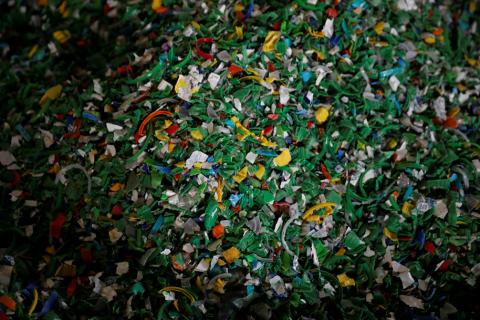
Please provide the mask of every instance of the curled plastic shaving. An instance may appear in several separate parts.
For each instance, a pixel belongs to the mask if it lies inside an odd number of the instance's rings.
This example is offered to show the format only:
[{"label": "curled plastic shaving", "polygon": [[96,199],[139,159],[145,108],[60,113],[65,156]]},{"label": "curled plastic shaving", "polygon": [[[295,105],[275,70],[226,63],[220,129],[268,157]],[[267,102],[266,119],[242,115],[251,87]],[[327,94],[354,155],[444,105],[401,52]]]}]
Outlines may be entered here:
[{"label": "curled plastic shaving", "polygon": [[296,254],[290,250],[288,245],[286,242],[285,238],[287,229],[292,222],[300,216],[301,215],[297,212],[288,219],[284,225],[282,231],[281,238],[281,242],[286,252],[290,255],[294,256]]},{"label": "curled plastic shaving", "polygon": [[88,183],[87,192],[90,193],[91,191],[91,178],[89,174],[85,168],[82,165],[78,164],[72,164],[64,167],[58,172],[55,179],[55,183],[57,183],[61,181],[63,179],[65,179],[64,176],[66,172],[72,169],[78,169],[82,171],[85,175],[87,177]]},{"label": "curled plastic shaving", "polygon": [[166,115],[171,117],[172,115],[172,113],[168,111],[164,110],[157,110],[146,116],[140,125],[140,126],[136,134],[135,135],[135,140],[138,144],[139,139],[144,135],[144,131],[145,127],[151,120],[160,115]]},{"label": "curled plastic shaving", "polygon": [[468,176],[464,170],[459,166],[455,166],[453,169],[454,172],[460,173],[463,179],[464,188],[467,189],[469,189],[469,180]]},{"label": "curled plastic shaving", "polygon": [[38,292],[36,288],[34,288],[33,291],[33,300],[28,312],[28,315],[32,315],[37,305],[38,301]]},{"label": "curled plastic shaving", "polygon": [[195,302],[195,299],[193,295],[188,290],[178,287],[174,286],[171,286],[163,288],[158,292],[161,293],[165,291],[171,291],[181,293],[187,297],[191,302],[191,303]]},{"label": "curled plastic shaving", "polygon": [[464,133],[457,129],[453,129],[449,128],[448,130],[452,131],[453,133],[462,138],[468,143],[466,144],[470,144],[470,140]]},{"label": "curled plastic shaving", "polygon": [[317,204],[306,211],[304,215],[303,214],[303,219],[307,219],[311,216],[312,216],[315,211],[319,209],[326,208],[327,208],[327,211],[325,216],[330,214],[331,212],[331,208],[337,205],[335,204],[337,203],[329,202],[324,202],[326,203],[321,203]]},{"label": "curled plastic shaving", "polygon": [[217,279],[225,278],[226,279],[231,278],[233,275],[230,273],[224,273],[217,275],[208,281],[207,288],[212,288],[214,285]]},{"label": "curled plastic shaving", "polygon": [[214,59],[213,55],[209,54],[205,52],[200,49],[199,45],[205,43],[214,43],[214,39],[209,37],[205,38],[200,38],[196,41],[196,45],[195,50],[196,48],[196,53],[201,57],[206,60],[212,60]]}]

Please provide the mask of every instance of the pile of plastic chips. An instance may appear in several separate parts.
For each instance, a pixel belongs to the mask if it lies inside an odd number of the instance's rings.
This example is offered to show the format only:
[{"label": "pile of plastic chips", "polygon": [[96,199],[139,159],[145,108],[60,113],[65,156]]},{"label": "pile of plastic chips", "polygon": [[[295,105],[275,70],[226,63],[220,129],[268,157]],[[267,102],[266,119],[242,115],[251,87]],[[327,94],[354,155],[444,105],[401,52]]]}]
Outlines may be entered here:
[{"label": "pile of plastic chips", "polygon": [[480,39],[477,1],[377,0],[215,1],[173,0],[135,1],[13,0],[0,2],[0,277],[0,319],[472,319],[480,315],[479,296],[480,156]]}]

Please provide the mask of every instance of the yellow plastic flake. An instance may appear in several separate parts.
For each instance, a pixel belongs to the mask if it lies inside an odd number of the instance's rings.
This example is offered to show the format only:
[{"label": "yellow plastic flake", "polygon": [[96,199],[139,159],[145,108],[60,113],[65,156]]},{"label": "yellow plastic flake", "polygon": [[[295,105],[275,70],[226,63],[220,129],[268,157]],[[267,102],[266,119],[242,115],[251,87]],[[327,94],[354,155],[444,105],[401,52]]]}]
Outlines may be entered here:
[{"label": "yellow plastic flake", "polygon": [[410,212],[413,207],[414,206],[409,203],[410,202],[405,201],[402,206],[402,210],[401,208],[402,213],[408,216],[410,215]]},{"label": "yellow plastic flake", "polygon": [[306,211],[303,216],[303,219],[306,220],[310,218],[316,210],[324,208],[328,208],[327,209],[323,216],[324,217],[328,216],[332,211],[332,207],[336,206],[336,203],[332,202],[327,202],[323,203],[319,203],[315,205]]},{"label": "yellow plastic flake", "polygon": [[155,136],[158,140],[163,141],[168,141],[171,139],[168,136],[162,135],[163,130],[155,130]]},{"label": "yellow plastic flake", "polygon": [[320,60],[325,60],[326,56],[325,58],[325,53],[321,51],[315,51],[317,55],[317,58]]},{"label": "yellow plastic flake", "polygon": [[119,182],[112,184],[110,188],[110,191],[113,192],[117,192],[122,189],[123,189],[124,185],[121,183],[117,183]]},{"label": "yellow plastic flake", "polygon": [[448,117],[456,117],[459,113],[461,111],[459,107],[455,107],[451,109],[447,114]]},{"label": "yellow plastic flake", "polygon": [[424,38],[424,42],[427,44],[431,45],[435,43],[435,38],[432,36],[428,36]]},{"label": "yellow plastic flake", "polygon": [[237,117],[232,117],[231,120],[236,126],[237,128],[241,130],[243,135],[248,136],[250,135],[255,136],[255,135],[241,124]]},{"label": "yellow plastic flake", "polygon": [[48,89],[44,94],[39,101],[40,106],[42,106],[42,107],[46,104],[48,100],[53,100],[57,99],[60,95],[63,89],[61,85],[57,85]]},{"label": "yellow plastic flake", "polygon": [[365,150],[365,148],[366,148],[364,143],[358,140],[357,143],[357,148],[361,150]]},{"label": "yellow plastic flake", "polygon": [[70,32],[67,30],[63,30],[65,31],[55,31],[53,34],[54,39],[62,44],[66,43],[70,38],[71,36]]},{"label": "yellow plastic flake", "polygon": [[195,21],[193,20],[191,23],[193,27],[197,30],[199,30],[200,29],[200,25]]},{"label": "yellow plastic flake", "polygon": [[203,140],[203,136],[201,131],[199,130],[194,130],[191,132],[191,136],[196,140]]},{"label": "yellow plastic flake", "polygon": [[260,83],[262,83],[266,81],[264,80],[259,76],[246,76],[239,79],[242,81],[247,80],[254,80]]},{"label": "yellow plastic flake", "polygon": [[239,3],[236,3],[234,7],[234,11],[237,12],[244,10],[244,6],[241,2],[237,2]]},{"label": "yellow plastic flake", "polygon": [[163,7],[162,1],[160,0],[153,0],[152,2],[151,9],[155,11]]},{"label": "yellow plastic flake", "polygon": [[325,36],[325,34],[321,31],[315,31],[311,28],[308,28],[308,34],[316,38],[324,38]]},{"label": "yellow plastic flake", "polygon": [[177,82],[175,86],[175,91],[177,94],[181,91],[180,90],[187,88],[189,85],[187,82],[185,77],[183,76],[179,76]]},{"label": "yellow plastic flake", "polygon": [[268,139],[263,136],[259,137],[258,139],[262,146],[274,148],[278,147],[276,146],[278,145],[274,142],[269,141]]},{"label": "yellow plastic flake", "polygon": [[223,199],[223,179],[219,176],[217,180],[218,185],[215,191],[215,198],[218,203],[222,203]]},{"label": "yellow plastic flake", "polygon": [[178,162],[178,163],[174,165],[179,168],[184,168],[185,166],[185,162],[184,161],[180,161],[182,162]]},{"label": "yellow plastic flake", "polygon": [[248,166],[246,166],[240,170],[233,178],[237,183],[240,183],[247,177],[248,173]]},{"label": "yellow plastic flake", "polygon": [[226,250],[222,253],[222,255],[227,262],[227,263],[231,263],[239,259],[240,255],[240,251],[235,247],[231,247],[230,249]]},{"label": "yellow plastic flake", "polygon": [[31,316],[37,305],[38,301],[38,292],[36,288],[34,288],[33,291],[33,300],[28,312],[28,315]]},{"label": "yellow plastic flake", "polygon": [[225,281],[223,279],[219,278],[214,282],[214,286],[213,290],[218,293],[224,293],[224,291]]},{"label": "yellow plastic flake", "polygon": [[37,0],[37,5],[43,7],[48,6],[48,2],[50,1],[47,0]]},{"label": "yellow plastic flake", "polygon": [[69,13],[67,7],[67,1],[63,1],[59,7],[58,10],[62,15],[64,18],[68,17]]},{"label": "yellow plastic flake", "polygon": [[460,92],[465,92],[465,91],[467,88],[461,83],[457,83],[456,86]]},{"label": "yellow plastic flake", "polygon": [[474,12],[476,11],[476,2],[475,0],[471,0],[469,3],[469,12],[473,13]]},{"label": "yellow plastic flake", "polygon": [[389,228],[384,227],[384,233],[386,237],[393,241],[398,241],[398,239],[397,235],[389,230],[387,229]]},{"label": "yellow plastic flake", "polygon": [[316,110],[315,115],[316,122],[319,124],[322,124],[327,121],[327,120],[329,116],[329,108],[324,107],[320,107],[320,108]]},{"label": "yellow plastic flake", "polygon": [[33,46],[29,52],[28,54],[28,58],[31,59],[35,54],[38,50],[39,46],[38,43],[37,45]]},{"label": "yellow plastic flake", "polygon": [[335,256],[342,256],[346,253],[346,249],[343,247],[339,249],[335,254]]},{"label": "yellow plastic flake", "polygon": [[393,138],[389,140],[387,144],[388,149],[392,150],[393,149],[397,146],[398,143],[396,139]]},{"label": "yellow plastic flake", "polygon": [[354,279],[349,277],[344,273],[337,275],[337,277],[341,287],[355,286],[355,281]]},{"label": "yellow plastic flake", "polygon": [[274,51],[276,43],[280,40],[280,35],[281,35],[280,31],[270,31],[267,35],[264,42],[263,47],[263,52],[270,52]]},{"label": "yellow plastic flake", "polygon": [[168,152],[171,153],[172,153],[175,147],[175,143],[171,143],[171,141],[168,145]]},{"label": "yellow plastic flake", "polygon": [[258,164],[258,169],[254,174],[257,179],[261,180],[265,173],[265,168],[262,164]]},{"label": "yellow plastic flake", "polygon": [[239,141],[243,141],[246,137],[251,136],[259,141],[263,146],[276,148],[274,147],[278,146],[274,142],[270,142],[269,140],[262,136],[258,137],[253,133],[242,125],[237,117],[232,117],[231,120],[235,125],[238,130],[239,128],[239,132],[237,132],[236,137]]},{"label": "yellow plastic flake", "polygon": [[279,167],[285,166],[289,164],[292,158],[291,157],[289,149],[285,149],[276,157],[273,160],[276,166],[281,166]]},{"label": "yellow plastic flake", "polygon": [[162,130],[169,128],[173,123],[171,120],[165,120],[164,124],[161,129]]},{"label": "yellow plastic flake", "polygon": [[385,24],[382,20],[381,22],[379,22],[375,25],[374,30],[377,34],[378,35],[380,35],[383,31]]},{"label": "yellow plastic flake", "polygon": [[476,66],[478,62],[478,61],[474,59],[469,57],[465,57],[467,62],[470,66]]},{"label": "yellow plastic flake", "polygon": [[242,40],[243,40],[243,28],[239,26],[236,26],[235,29],[236,34],[239,39]]}]

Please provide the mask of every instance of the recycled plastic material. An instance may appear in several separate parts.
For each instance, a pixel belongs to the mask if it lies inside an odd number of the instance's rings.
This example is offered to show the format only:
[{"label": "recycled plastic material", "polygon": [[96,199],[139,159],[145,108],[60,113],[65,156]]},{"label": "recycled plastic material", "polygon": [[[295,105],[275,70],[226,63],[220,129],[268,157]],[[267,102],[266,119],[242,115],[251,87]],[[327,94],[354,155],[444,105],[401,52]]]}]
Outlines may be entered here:
[{"label": "recycled plastic material", "polygon": [[0,319],[383,319],[476,319],[480,311],[477,301],[480,271],[479,239],[480,197],[480,57],[478,29],[479,6],[476,1],[365,0],[225,1],[164,0],[142,1],[36,1],[0,1],[0,92],[2,97],[0,143]]}]

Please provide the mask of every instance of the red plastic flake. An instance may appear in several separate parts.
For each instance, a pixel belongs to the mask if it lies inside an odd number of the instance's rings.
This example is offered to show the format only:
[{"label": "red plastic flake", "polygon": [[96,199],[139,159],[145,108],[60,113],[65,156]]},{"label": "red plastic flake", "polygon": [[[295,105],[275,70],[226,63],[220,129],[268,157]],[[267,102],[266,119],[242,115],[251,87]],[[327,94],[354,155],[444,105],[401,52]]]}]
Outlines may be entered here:
[{"label": "red plastic flake", "polygon": [[178,124],[174,124],[172,125],[165,130],[168,135],[173,135],[179,130],[179,126]]},{"label": "red plastic flake", "polygon": [[336,18],[338,15],[338,13],[336,9],[331,7],[326,9],[326,14],[331,18]]},{"label": "red plastic flake", "polygon": [[274,127],[273,125],[270,125],[266,127],[262,130],[262,135],[268,135],[273,131]]},{"label": "red plastic flake", "polygon": [[63,213],[59,213],[57,216],[52,222],[50,226],[50,228],[51,234],[54,239],[56,239],[60,238],[61,234],[61,229],[63,226],[66,220],[65,213],[61,212]]},{"label": "red plastic flake", "polygon": [[214,39],[209,37],[204,37],[206,38],[199,38],[196,42],[196,47],[195,49],[197,54],[204,59],[208,60],[212,60],[214,59],[213,55],[212,55],[201,50],[199,46],[204,43],[214,43]]},{"label": "red plastic flake", "polygon": [[277,70],[276,69],[274,65],[269,61],[267,65],[268,69],[269,72],[273,72]]},{"label": "red plastic flake", "polygon": [[80,136],[80,129],[82,125],[82,121],[80,118],[76,118],[73,124],[73,131],[71,132],[65,133],[64,136],[65,139],[74,138],[79,138]]},{"label": "red plastic flake", "polygon": [[93,261],[92,252],[91,254],[91,249],[87,248],[80,248],[80,255],[82,260],[85,264],[89,264]]},{"label": "red plastic flake", "polygon": [[21,178],[22,178],[19,172],[15,170],[13,172],[12,170],[12,175],[13,175],[11,179],[11,186],[14,187],[18,186],[21,182]]},{"label": "red plastic flake", "polygon": [[121,216],[122,214],[122,208],[119,204],[115,204],[112,209],[112,215],[117,216]]},{"label": "red plastic flake", "polygon": [[445,272],[448,268],[450,263],[450,259],[449,261],[448,259],[444,261],[441,265],[438,270],[441,272]]},{"label": "red plastic flake", "polygon": [[446,128],[457,128],[458,126],[458,122],[455,118],[451,117],[447,117],[445,121],[443,122],[443,126]]},{"label": "red plastic flake", "polygon": [[68,297],[72,297],[75,293],[77,286],[77,279],[75,276],[70,282],[67,288],[67,295]]},{"label": "red plastic flake", "polygon": [[324,176],[330,181],[332,180],[331,176],[328,171],[324,165],[325,164],[321,164],[321,170]]},{"label": "red plastic flake", "polygon": [[233,76],[244,71],[242,68],[234,64],[233,64],[229,66],[228,70],[230,75]]},{"label": "red plastic flake", "polygon": [[432,255],[435,255],[435,244],[434,246],[433,242],[427,240],[424,245],[424,249]]}]

